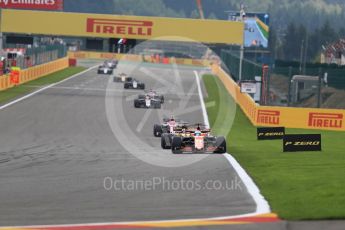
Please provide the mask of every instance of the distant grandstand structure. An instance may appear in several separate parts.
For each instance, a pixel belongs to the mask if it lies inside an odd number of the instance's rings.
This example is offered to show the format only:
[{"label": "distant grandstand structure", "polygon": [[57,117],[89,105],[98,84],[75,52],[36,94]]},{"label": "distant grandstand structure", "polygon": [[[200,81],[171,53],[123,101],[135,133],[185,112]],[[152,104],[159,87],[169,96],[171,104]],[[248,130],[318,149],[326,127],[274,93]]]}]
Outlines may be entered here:
[{"label": "distant grandstand structure", "polygon": [[341,39],[337,41],[326,46],[322,46],[321,61],[321,63],[328,64],[334,64],[341,65],[341,66],[345,65],[345,39]]}]

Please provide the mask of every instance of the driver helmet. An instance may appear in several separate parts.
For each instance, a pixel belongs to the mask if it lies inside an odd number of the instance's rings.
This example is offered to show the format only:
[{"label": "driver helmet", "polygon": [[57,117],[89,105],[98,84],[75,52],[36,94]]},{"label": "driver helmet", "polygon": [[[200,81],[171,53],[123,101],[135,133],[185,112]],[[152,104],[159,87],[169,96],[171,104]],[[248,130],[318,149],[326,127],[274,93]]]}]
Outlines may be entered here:
[{"label": "driver helmet", "polygon": [[194,133],[196,137],[197,136],[201,136],[201,130],[199,126],[198,126]]}]

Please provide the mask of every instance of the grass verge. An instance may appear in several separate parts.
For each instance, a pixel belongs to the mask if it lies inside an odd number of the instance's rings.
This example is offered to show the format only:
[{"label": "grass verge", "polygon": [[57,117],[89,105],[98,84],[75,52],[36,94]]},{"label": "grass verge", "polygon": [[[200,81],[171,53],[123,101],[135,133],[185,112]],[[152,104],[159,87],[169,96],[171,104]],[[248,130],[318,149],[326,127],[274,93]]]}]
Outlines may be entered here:
[{"label": "grass verge", "polygon": [[269,38],[269,32],[264,29],[258,22],[257,24],[260,30],[264,36],[268,41]]},{"label": "grass verge", "polygon": [[[240,163],[254,180],[269,203],[273,212],[277,213],[281,218],[291,220],[345,219],[345,149],[343,145],[345,138],[345,132],[320,131],[296,129],[287,129],[287,133],[321,133],[323,140],[323,152],[282,153],[282,141],[256,141],[256,129],[249,121],[240,108],[237,108],[232,128],[227,138],[228,150]],[[224,100],[234,101],[226,91],[219,79],[211,75],[205,75],[203,78],[208,94],[207,102],[216,101],[216,106],[207,108],[211,126],[213,125],[217,116],[224,117],[224,124],[231,121],[231,118],[218,113],[223,113],[220,109]],[[232,106],[227,106],[228,111]]]},{"label": "grass verge", "polygon": [[70,67],[65,69],[48,75],[32,81],[28,82],[24,84],[20,85],[14,87],[0,92],[0,104],[3,104],[19,97],[30,93],[40,88],[60,81],[65,79],[86,69],[87,68],[81,67]]}]

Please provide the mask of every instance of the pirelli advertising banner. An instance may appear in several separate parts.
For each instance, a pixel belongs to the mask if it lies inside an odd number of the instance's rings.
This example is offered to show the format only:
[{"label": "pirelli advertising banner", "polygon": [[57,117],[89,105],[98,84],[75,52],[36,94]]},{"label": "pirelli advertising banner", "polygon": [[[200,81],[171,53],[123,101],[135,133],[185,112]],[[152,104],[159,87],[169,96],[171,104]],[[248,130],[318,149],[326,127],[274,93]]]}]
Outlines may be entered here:
[{"label": "pirelli advertising banner", "polygon": [[12,10],[3,10],[1,24],[2,32],[7,33],[35,34],[46,35],[86,37],[117,38],[137,39],[144,40],[155,39],[177,41],[185,41],[192,40],[197,42],[234,44],[239,45],[243,44],[243,36],[244,26],[242,22],[238,22],[215,20],[183,19],[171,18],[146,17],[130,16],[121,16],[94,14],[68,13],[62,12],[27,11]]},{"label": "pirelli advertising banner", "polygon": [[345,131],[345,110],[327,109],[300,108],[272,107],[267,107],[257,106],[256,125],[264,126],[283,126],[291,128],[316,129],[325,130]]},{"label": "pirelli advertising banner", "polygon": [[21,9],[27,9],[36,10],[34,9],[41,10],[63,10],[63,0],[0,0],[0,8],[4,8]]}]

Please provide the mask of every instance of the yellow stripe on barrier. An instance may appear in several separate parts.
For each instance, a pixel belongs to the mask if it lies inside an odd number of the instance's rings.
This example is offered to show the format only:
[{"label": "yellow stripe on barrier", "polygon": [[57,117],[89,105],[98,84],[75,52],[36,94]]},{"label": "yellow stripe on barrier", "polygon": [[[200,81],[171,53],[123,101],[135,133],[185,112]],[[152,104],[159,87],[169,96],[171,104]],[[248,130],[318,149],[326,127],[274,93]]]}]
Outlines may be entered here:
[{"label": "yellow stripe on barrier", "polygon": [[269,27],[263,22],[258,18],[256,16],[256,22],[267,32],[269,32]]},{"label": "yellow stripe on barrier", "polygon": [[255,124],[256,126],[255,118],[256,114],[257,106],[253,99],[247,94],[245,94],[241,93],[240,88],[226,72],[221,68],[217,65],[213,65],[212,69],[214,73],[218,76],[223,83],[229,93],[235,100],[239,105],[245,114],[254,126]]}]

